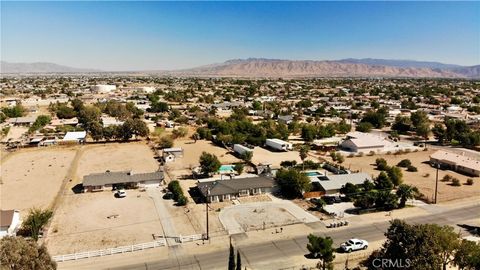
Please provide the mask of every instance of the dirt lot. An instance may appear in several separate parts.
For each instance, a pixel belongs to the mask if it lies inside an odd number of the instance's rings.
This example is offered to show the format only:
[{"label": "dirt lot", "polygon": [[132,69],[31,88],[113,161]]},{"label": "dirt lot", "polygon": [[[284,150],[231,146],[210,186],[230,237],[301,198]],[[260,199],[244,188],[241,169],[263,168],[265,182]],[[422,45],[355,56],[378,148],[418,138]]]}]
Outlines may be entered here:
[{"label": "dirt lot", "polygon": [[81,183],[83,176],[93,173],[99,173],[104,172],[107,170],[114,171],[131,170],[135,173],[155,171],[159,169],[159,165],[158,161],[154,159],[153,151],[143,142],[136,143],[115,143],[109,144],[89,145],[84,148],[83,153],[78,163],[76,177],[73,181],[74,184]]},{"label": "dirt lot", "polygon": [[199,165],[199,159],[203,151],[216,155],[219,159],[222,164],[229,164],[242,161],[228,153],[226,149],[216,146],[212,142],[204,140],[199,140],[195,143],[189,139],[182,139],[180,140],[176,140],[174,147],[180,147],[184,149],[184,156],[174,161],[175,162],[168,163],[168,167],[173,171],[175,170],[188,169]]},{"label": "dirt lot", "polygon": [[[409,172],[402,168],[404,183],[415,185],[418,187],[422,193],[430,199],[432,199],[434,194],[435,186],[436,169],[425,163],[423,163],[429,161],[429,156],[436,151],[434,150],[430,150],[428,151],[422,151],[399,155],[379,155],[348,158],[346,156],[345,161],[342,165],[353,170],[359,170],[370,174],[376,177],[379,173],[374,166],[375,159],[381,157],[386,159],[389,165],[395,165],[403,159],[410,159],[413,166],[417,167],[418,172]],[[438,201],[445,201],[480,195],[480,177],[473,178],[448,170],[439,170],[439,179],[448,174],[459,179],[463,186],[457,187],[452,186],[447,183],[439,181],[438,190]],[[474,185],[470,186],[464,184],[468,178],[472,178],[474,181]]]},{"label": "dirt lot", "polygon": [[[282,161],[290,161],[294,160],[301,164],[301,160],[298,151],[276,152],[260,147],[255,147],[253,156],[251,161],[255,164],[264,163],[270,164],[274,167],[279,167]],[[308,157],[307,160],[313,160],[313,157]]]},{"label": "dirt lot", "polygon": [[50,206],[60,189],[62,182],[66,176],[78,148],[62,148],[45,148],[23,149],[8,154],[8,157],[2,160],[0,184],[1,204],[2,209],[14,209],[21,210],[23,215],[28,209],[33,207],[46,208]]},{"label": "dirt lot", "polygon": [[61,206],[55,213],[47,239],[47,245],[51,254],[62,254],[93,250],[131,244],[153,241],[152,234],[162,234],[162,228],[153,203],[146,193],[135,190],[127,190],[127,197],[120,199],[114,197],[113,193],[109,191],[93,193],[73,194],[65,197]]}]

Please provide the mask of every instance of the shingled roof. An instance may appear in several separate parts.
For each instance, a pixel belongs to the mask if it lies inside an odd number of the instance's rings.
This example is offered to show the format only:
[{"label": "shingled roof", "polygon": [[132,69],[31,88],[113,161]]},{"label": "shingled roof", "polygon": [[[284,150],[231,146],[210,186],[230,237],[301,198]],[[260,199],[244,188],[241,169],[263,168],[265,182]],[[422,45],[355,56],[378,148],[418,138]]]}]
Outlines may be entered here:
[{"label": "shingled roof", "polygon": [[197,183],[197,186],[202,194],[202,195],[207,196],[207,190],[209,190],[208,196],[212,196],[237,193],[241,190],[251,189],[256,188],[271,188],[275,186],[275,180],[270,178],[264,177],[251,177],[249,178],[244,178],[224,180],[218,180],[214,181]]},{"label": "shingled roof", "polygon": [[130,171],[126,171],[112,172],[108,171],[104,173],[97,173],[91,174],[84,176],[83,181],[83,186],[101,186],[111,184],[116,184],[137,182],[157,180],[163,180],[164,176],[163,172],[160,171],[148,173],[142,173],[134,174]]}]

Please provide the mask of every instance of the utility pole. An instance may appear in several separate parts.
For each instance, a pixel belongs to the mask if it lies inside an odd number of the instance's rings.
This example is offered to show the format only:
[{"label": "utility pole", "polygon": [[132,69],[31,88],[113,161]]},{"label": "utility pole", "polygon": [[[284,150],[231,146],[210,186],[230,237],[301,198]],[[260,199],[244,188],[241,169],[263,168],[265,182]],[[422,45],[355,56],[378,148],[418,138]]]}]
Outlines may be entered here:
[{"label": "utility pole", "polygon": [[436,165],[436,179],[435,190],[434,203],[437,204],[437,200],[438,186],[438,176],[440,164],[438,163],[434,164]]},{"label": "utility pole", "polygon": [[209,220],[208,209],[209,211],[208,203],[210,191],[209,187],[207,190],[206,203],[206,240],[209,240]]}]

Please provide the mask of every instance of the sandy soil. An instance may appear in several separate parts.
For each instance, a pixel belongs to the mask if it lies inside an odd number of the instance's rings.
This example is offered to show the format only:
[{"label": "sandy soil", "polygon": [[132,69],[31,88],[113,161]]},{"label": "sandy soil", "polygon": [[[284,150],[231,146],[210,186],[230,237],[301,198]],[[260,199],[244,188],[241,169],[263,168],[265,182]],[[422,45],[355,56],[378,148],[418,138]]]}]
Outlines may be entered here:
[{"label": "sandy soil", "polygon": [[66,176],[76,152],[76,148],[37,148],[33,149],[23,149],[9,154],[7,158],[2,162],[1,171],[1,182],[0,186],[1,204],[1,209],[14,209],[21,210],[23,215],[28,209],[33,207],[46,208],[50,206],[60,189],[62,182]]},{"label": "sandy soil", "polygon": [[83,176],[93,173],[99,173],[104,172],[107,170],[114,171],[131,170],[135,173],[155,171],[159,169],[159,163],[154,158],[153,152],[145,143],[139,142],[137,143],[118,143],[108,144],[90,145],[86,147],[79,162],[76,177],[73,182],[79,184],[82,180]]},{"label": "sandy soil", "polygon": [[[410,159],[413,166],[417,167],[418,172],[409,172],[402,168],[404,183],[417,186],[420,190],[427,198],[432,199],[434,194],[435,186],[436,169],[423,162],[429,161],[429,156],[437,150],[430,150],[428,151],[422,151],[399,155],[379,155],[348,158],[346,156],[345,161],[342,165],[353,170],[359,170],[370,174],[376,177],[380,173],[375,168],[374,163],[376,158],[382,157],[386,159],[389,165],[395,165],[403,159]],[[448,174],[459,179],[463,186],[457,187],[452,186],[447,183],[439,181],[438,188],[438,201],[445,201],[480,195],[480,178],[475,178],[467,176],[448,170],[439,170],[439,179]],[[474,185],[470,186],[464,184],[468,178],[474,179]]]},{"label": "sandy soil", "polygon": [[[302,163],[301,162],[300,156],[298,151],[276,152],[260,147],[255,147],[254,152],[252,159],[252,162],[255,164],[263,163],[264,164],[270,164],[274,167],[279,167],[282,161],[290,161],[294,160],[298,163]],[[313,157],[308,157],[307,160],[313,160]]]},{"label": "sandy soil", "polygon": [[219,159],[222,164],[229,164],[242,161],[227,152],[229,150],[216,146],[212,142],[204,140],[199,140],[195,143],[189,139],[183,139],[181,140],[176,140],[174,146],[175,147],[180,147],[184,149],[184,156],[177,159],[173,162],[168,163],[167,166],[172,170],[188,169],[199,165],[199,159],[203,151],[216,155]]},{"label": "sandy soil", "polygon": [[115,198],[113,192],[106,192],[74,194],[66,196],[54,216],[47,239],[47,246],[51,254],[62,254],[93,250],[153,241],[152,233],[162,234],[162,228],[152,200],[146,193],[135,190],[127,190],[127,197],[121,199]]},{"label": "sandy soil", "polygon": [[253,230],[258,229],[273,227],[296,223],[298,220],[290,213],[286,209],[277,207],[271,207],[267,205],[264,206],[256,207],[253,209],[244,209],[248,211],[237,212],[234,216],[236,220],[245,231]]}]

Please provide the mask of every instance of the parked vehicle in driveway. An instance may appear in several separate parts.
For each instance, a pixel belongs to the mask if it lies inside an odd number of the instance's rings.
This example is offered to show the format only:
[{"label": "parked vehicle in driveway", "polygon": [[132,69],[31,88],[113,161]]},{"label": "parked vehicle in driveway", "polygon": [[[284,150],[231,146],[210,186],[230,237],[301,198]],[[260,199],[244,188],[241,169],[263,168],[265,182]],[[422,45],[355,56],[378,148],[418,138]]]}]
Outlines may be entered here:
[{"label": "parked vehicle in driveway", "polygon": [[350,252],[360,250],[364,250],[368,248],[368,242],[365,240],[357,239],[353,238],[355,239],[351,239],[342,244],[341,244],[340,248],[345,252]]},{"label": "parked vehicle in driveway", "polygon": [[127,196],[125,195],[127,195],[125,190],[124,189],[120,189],[115,192],[115,197],[118,198],[123,198]]}]

